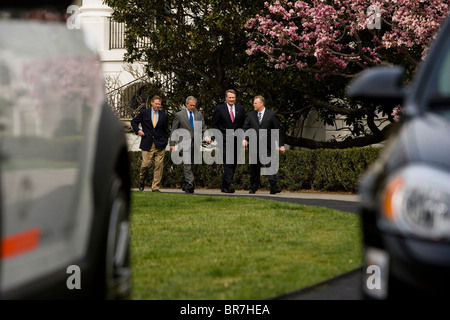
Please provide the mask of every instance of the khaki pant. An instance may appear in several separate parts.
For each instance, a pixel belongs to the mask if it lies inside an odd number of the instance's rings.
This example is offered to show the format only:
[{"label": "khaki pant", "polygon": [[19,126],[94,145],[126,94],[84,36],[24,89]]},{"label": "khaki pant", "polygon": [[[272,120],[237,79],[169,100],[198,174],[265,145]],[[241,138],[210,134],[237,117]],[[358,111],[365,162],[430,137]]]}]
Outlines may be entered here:
[{"label": "khaki pant", "polygon": [[152,165],[154,159],[154,168],[153,175],[152,190],[159,190],[161,182],[163,171],[163,166],[165,153],[165,149],[160,150],[156,148],[155,144],[153,143],[150,151],[142,151],[142,161],[140,171],[140,183],[145,184],[148,177],[149,171]]}]

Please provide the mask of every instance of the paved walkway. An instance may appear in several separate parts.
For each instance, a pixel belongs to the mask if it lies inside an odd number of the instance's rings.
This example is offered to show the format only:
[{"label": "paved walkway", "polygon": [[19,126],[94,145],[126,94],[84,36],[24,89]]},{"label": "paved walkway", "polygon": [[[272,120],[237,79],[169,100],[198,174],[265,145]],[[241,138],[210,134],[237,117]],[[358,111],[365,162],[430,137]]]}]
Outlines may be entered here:
[{"label": "paved walkway", "polygon": [[[194,194],[205,195],[211,195],[234,196],[269,196],[275,198],[283,197],[284,198],[291,198],[314,199],[339,200],[342,201],[351,201],[355,202],[359,201],[359,197],[357,194],[340,192],[323,192],[299,191],[295,192],[285,191],[284,190],[280,193],[273,195],[270,194],[269,190],[259,190],[254,194],[249,194],[247,190],[238,190],[234,193],[224,193],[219,190],[221,189],[204,189],[196,188]],[[185,193],[180,189],[166,189],[164,188],[160,190],[161,192],[180,193]],[[151,191],[151,189],[146,188],[145,191]]]},{"label": "paved walkway", "polygon": [[[220,189],[195,189],[194,195],[226,196],[234,197],[239,196],[259,197],[262,198],[290,202],[307,205],[320,206],[356,214],[357,212],[359,200],[359,195],[351,193],[337,192],[321,192],[301,191],[295,192],[283,191],[280,193],[273,195],[270,194],[269,190],[259,190],[254,194],[249,194],[247,190],[236,190],[236,192],[231,194],[221,192]],[[160,192],[171,193],[178,193],[183,194],[184,192],[180,189],[161,189]],[[148,187],[145,191],[151,191]]]}]

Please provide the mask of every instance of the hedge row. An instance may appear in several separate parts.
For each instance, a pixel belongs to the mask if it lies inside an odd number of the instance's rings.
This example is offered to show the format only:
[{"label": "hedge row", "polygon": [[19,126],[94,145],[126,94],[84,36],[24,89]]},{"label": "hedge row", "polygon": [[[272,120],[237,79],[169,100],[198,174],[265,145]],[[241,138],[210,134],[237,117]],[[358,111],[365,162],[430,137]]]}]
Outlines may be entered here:
[{"label": "hedge row", "polygon": [[[282,189],[291,191],[302,190],[335,191],[356,192],[358,180],[364,172],[376,159],[379,155],[381,148],[369,147],[338,150],[334,149],[302,150],[287,150],[284,154],[280,154],[280,162],[278,174],[279,185]],[[195,183],[196,187],[203,188],[221,188],[223,170],[220,164],[207,164],[203,163],[196,166]],[[180,188],[183,180],[183,166],[174,164],[171,159],[170,152],[166,152],[164,163],[164,167],[162,183],[162,188]],[[249,174],[248,158],[245,164],[238,164],[235,175],[235,188],[248,190],[250,174]],[[132,187],[137,187],[141,162],[141,151],[130,153]],[[269,188],[267,177],[261,176],[262,188]],[[150,187],[153,176],[151,169],[146,185]]]}]

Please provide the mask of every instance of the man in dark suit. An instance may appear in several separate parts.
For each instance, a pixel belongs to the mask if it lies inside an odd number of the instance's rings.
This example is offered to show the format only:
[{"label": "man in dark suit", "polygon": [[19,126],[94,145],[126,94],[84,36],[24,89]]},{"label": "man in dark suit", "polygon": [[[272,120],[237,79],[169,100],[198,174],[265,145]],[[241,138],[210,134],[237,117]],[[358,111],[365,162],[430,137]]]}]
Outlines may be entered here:
[{"label": "man in dark suit", "polygon": [[[206,129],[206,126],[203,114],[196,109],[197,99],[192,96],[188,96],[185,103],[186,108],[176,113],[172,124],[170,142],[170,148],[171,152],[175,151],[176,144],[182,147],[182,157],[184,176],[184,180],[181,189],[187,193],[194,193],[195,186],[194,182],[195,178],[195,165],[200,164],[202,160],[201,149],[201,143],[203,135]],[[205,136],[205,141],[209,144],[210,138]],[[173,153],[172,156],[172,161],[174,158]],[[188,139],[187,143],[184,139]]]},{"label": "man in dark suit", "polygon": [[[278,150],[274,149],[278,147],[280,152],[285,153],[284,140],[284,136],[280,129],[280,124],[276,112],[265,108],[265,98],[257,95],[254,99],[254,110],[248,113],[243,128],[248,136],[242,141],[245,147],[250,147],[249,155],[250,159],[250,189],[249,193],[254,194],[258,190],[260,183],[261,168],[263,165],[270,184],[270,194],[275,194],[282,191],[277,185],[278,179],[276,173],[278,170]],[[253,136],[253,143],[256,143],[256,148],[251,146],[252,140],[252,133],[256,133]]]},{"label": "man in dark suit", "polygon": [[157,96],[153,96],[151,100],[151,108],[142,109],[137,116],[132,119],[131,125],[135,133],[141,137],[140,148],[142,151],[142,161],[140,170],[139,185],[138,184],[139,190],[143,191],[145,187],[145,183],[147,179],[152,162],[154,161],[154,167],[152,187],[152,192],[160,192],[160,188],[163,171],[163,166],[165,153],[165,149],[168,143],[168,114],[160,110],[162,101],[161,97]]},{"label": "man in dark suit", "polygon": [[[213,112],[212,119],[212,128],[217,129],[222,133],[223,141],[222,146],[218,146],[223,156],[223,175],[221,191],[227,193],[235,193],[234,180],[234,175],[236,170],[237,164],[238,153],[241,147],[241,143],[234,134],[234,130],[242,129],[245,121],[245,108],[241,105],[235,103],[236,99],[236,92],[230,89],[225,92],[225,97],[226,103],[216,106]],[[229,154],[227,158],[227,146],[228,144],[229,151],[234,149],[234,156]]]}]

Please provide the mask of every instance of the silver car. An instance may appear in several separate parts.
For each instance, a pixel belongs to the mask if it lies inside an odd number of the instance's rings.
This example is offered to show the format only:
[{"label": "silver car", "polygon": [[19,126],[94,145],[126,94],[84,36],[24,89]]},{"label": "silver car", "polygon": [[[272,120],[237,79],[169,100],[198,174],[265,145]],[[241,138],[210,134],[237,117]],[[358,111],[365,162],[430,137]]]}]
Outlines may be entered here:
[{"label": "silver car", "polygon": [[82,30],[68,27],[65,14],[69,3],[65,1],[54,1],[52,10],[39,7],[39,1],[32,7],[20,7],[11,1],[3,1],[0,5],[0,256],[0,299],[127,299],[131,291],[130,243],[129,226],[130,184],[128,150],[123,127],[106,102],[100,62],[96,52]]}]

